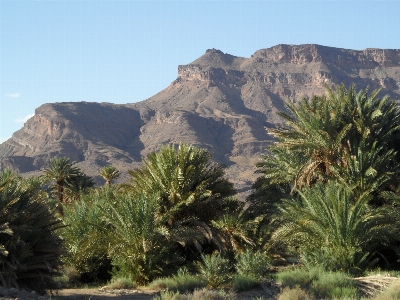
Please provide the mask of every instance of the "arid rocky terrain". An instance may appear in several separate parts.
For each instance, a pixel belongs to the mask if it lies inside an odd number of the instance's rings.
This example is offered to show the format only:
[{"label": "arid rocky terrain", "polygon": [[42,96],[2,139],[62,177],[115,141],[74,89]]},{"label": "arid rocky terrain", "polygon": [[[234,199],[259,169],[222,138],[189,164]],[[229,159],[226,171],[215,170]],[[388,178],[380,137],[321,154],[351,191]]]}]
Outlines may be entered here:
[{"label": "arid rocky terrain", "polygon": [[388,94],[394,99],[400,99],[400,50],[368,49],[360,51],[311,45],[280,45],[256,51],[250,58],[237,57],[214,49],[207,50],[205,54],[189,64],[178,66],[178,77],[169,86],[150,98],[137,103],[121,105],[106,103],[71,102],[45,104],[36,109],[34,116],[26,122],[22,129],[14,133],[10,139],[0,145],[0,168],[7,167],[26,175],[41,169],[46,161],[55,156],[66,156],[75,161],[87,174],[95,176],[101,166],[112,164],[123,171],[139,166],[142,156],[158,149],[164,144],[185,142],[209,149],[214,154],[214,161],[228,165],[227,175],[241,193],[248,191],[256,176],[254,166],[271,140],[264,128],[283,125],[276,112],[284,109],[284,102],[324,93],[324,85],[335,85],[343,83],[348,87],[352,82],[359,89],[369,86],[370,90],[382,87],[381,96]]}]

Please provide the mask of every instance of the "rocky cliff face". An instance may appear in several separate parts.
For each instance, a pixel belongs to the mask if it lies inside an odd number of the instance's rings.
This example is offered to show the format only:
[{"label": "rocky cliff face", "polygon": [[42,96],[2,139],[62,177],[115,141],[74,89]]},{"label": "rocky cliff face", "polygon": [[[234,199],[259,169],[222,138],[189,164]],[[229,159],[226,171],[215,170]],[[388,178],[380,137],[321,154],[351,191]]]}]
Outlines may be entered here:
[{"label": "rocky cliff face", "polygon": [[142,156],[159,149],[163,144],[185,142],[207,148],[214,153],[215,160],[228,166],[227,174],[240,191],[248,190],[255,177],[254,165],[270,141],[270,137],[266,134],[265,127],[282,126],[277,112],[284,109],[284,102],[324,93],[324,85],[348,84],[355,83],[358,88],[382,88],[381,96],[388,94],[396,100],[400,92],[400,50],[368,49],[361,51],[334,48],[315,45],[279,45],[268,49],[257,50],[250,58],[235,57],[215,49],[208,50],[205,54],[190,64],[178,66],[178,77],[171,85],[154,96],[142,102],[124,105],[105,103],[56,103],[43,105],[36,110],[34,117],[27,121],[22,129],[13,134],[12,138],[0,145],[0,168],[7,167],[22,173],[38,170],[52,156],[66,156],[77,162],[89,174],[96,175],[99,167],[111,163],[123,170],[139,166]]}]

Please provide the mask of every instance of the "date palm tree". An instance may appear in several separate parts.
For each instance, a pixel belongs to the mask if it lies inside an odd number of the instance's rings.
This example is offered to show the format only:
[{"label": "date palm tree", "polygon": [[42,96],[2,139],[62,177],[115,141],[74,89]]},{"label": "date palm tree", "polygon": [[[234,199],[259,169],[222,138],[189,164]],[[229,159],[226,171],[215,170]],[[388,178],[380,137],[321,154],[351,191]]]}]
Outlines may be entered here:
[{"label": "date palm tree", "polygon": [[47,288],[51,288],[53,282],[52,277],[60,275],[61,264],[61,255],[63,255],[63,242],[56,232],[63,226],[61,221],[49,210],[46,193],[43,193],[43,186],[37,178],[24,179],[9,170],[2,170],[0,174],[0,269],[0,284],[5,287],[16,287],[33,289],[37,291],[43,291]]},{"label": "date palm tree", "polygon": [[106,181],[106,185],[109,186],[111,185],[111,181],[120,177],[121,173],[113,166],[106,166],[99,171],[99,175]]},{"label": "date palm tree", "polygon": [[310,186],[318,182],[325,182],[330,179],[339,177],[348,182],[354,182],[354,178],[342,178],[347,175],[351,176],[352,171],[347,169],[354,165],[354,158],[361,158],[360,153],[367,153],[370,158],[384,157],[385,161],[363,158],[363,172],[368,171],[370,181],[377,180],[376,176],[383,174],[387,175],[380,185],[374,187],[380,189],[388,185],[392,174],[398,170],[399,165],[394,148],[398,140],[400,128],[400,114],[396,103],[390,100],[388,96],[378,98],[379,89],[368,93],[368,89],[356,92],[354,84],[348,90],[342,84],[335,89],[327,87],[325,96],[315,96],[310,99],[303,99],[297,104],[287,103],[288,112],[279,113],[286,122],[287,128],[268,129],[268,133],[278,140],[266,150],[270,152],[263,157],[263,162],[259,165],[266,177],[274,183],[289,183],[293,185],[293,190],[306,186]]},{"label": "date palm tree", "polygon": [[81,195],[86,193],[90,191],[89,190],[95,186],[95,183],[92,177],[88,176],[84,174],[80,174],[79,176],[72,177],[67,180],[66,180],[64,188],[64,200],[66,203],[70,203],[76,200],[80,199]]},{"label": "date palm tree", "polygon": [[143,167],[128,172],[131,177],[130,184],[123,186],[132,193],[149,197],[159,194],[158,207],[158,215],[167,216],[165,224],[173,232],[178,232],[175,236],[176,241],[185,246],[188,244],[195,245],[199,251],[202,244],[211,242],[222,250],[223,244],[212,222],[224,213],[224,210],[237,206],[237,203],[226,198],[235,194],[234,185],[224,178],[224,167],[210,161],[212,155],[206,150],[185,144],[181,144],[176,148],[172,145],[162,147],[159,152],[151,153],[143,161]]},{"label": "date palm tree", "polygon": [[300,196],[287,199],[279,206],[279,214],[275,217],[280,225],[271,238],[278,242],[298,248],[302,261],[310,266],[321,266],[327,270],[339,270],[354,273],[361,273],[369,265],[371,256],[391,242],[398,240],[398,215],[394,209],[383,206],[376,209],[367,204],[371,199],[371,195],[364,194],[360,197],[352,190],[337,182],[331,181],[325,184],[318,183],[310,188],[304,188],[296,193]]},{"label": "date palm tree", "polygon": [[67,180],[81,175],[82,174],[79,168],[76,167],[74,162],[71,163],[69,159],[65,157],[60,158],[56,157],[50,160],[47,164],[44,169],[43,168],[44,173],[43,177],[47,180],[51,181],[55,181],[57,189],[57,194],[58,204],[57,209],[59,214],[63,216],[63,209],[62,204],[64,201],[64,186]]}]

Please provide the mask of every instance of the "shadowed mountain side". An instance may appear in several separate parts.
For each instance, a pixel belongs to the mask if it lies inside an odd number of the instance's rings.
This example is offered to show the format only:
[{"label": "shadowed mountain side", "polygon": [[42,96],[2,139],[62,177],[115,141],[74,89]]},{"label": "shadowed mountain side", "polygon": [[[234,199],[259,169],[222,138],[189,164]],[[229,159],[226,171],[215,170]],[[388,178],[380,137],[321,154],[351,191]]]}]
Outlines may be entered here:
[{"label": "shadowed mountain side", "polygon": [[[140,165],[142,156],[159,149],[163,144],[185,142],[209,149],[217,162],[227,164],[227,177],[233,181],[243,197],[256,177],[254,166],[271,139],[266,133],[265,127],[278,127],[284,125],[277,113],[285,109],[284,101],[296,102],[300,98],[324,94],[326,84],[331,86],[343,83],[347,86],[354,82],[357,89],[370,88],[382,88],[381,96],[388,94],[394,99],[398,99],[400,91],[400,50],[376,49],[367,49],[360,51],[313,45],[279,45],[257,51],[249,58],[237,57],[212,48],[190,64],[178,66],[178,75],[171,85],[148,99],[141,102],[123,105],[79,102],[46,104],[37,109],[34,117],[27,121],[22,129],[14,133],[12,138],[0,145],[0,168],[8,167],[23,173],[40,169],[47,160],[54,156],[66,156],[75,161],[90,175],[96,175],[101,166],[112,163],[123,172]],[[123,173],[122,181],[128,177]]]},{"label": "shadowed mountain side", "polygon": [[[36,109],[34,117],[28,120],[22,129],[14,133],[12,137],[0,146],[0,167],[10,167],[14,170],[21,172],[33,171],[41,168],[46,161],[55,156],[68,156],[72,161],[96,160],[106,162],[113,159],[123,160],[130,163],[134,160],[140,161],[140,151],[144,148],[139,139],[140,131],[143,123],[138,112],[126,106],[102,103],[71,102],[67,103],[46,104]],[[24,157],[25,159],[17,158]]]}]

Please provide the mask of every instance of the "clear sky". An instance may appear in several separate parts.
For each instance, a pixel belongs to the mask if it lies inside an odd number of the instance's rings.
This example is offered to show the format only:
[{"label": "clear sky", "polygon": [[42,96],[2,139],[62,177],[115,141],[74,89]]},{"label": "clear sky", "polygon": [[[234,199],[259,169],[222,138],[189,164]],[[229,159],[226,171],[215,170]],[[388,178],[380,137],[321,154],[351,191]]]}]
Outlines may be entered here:
[{"label": "clear sky", "polygon": [[400,0],[337,0],[333,1],[323,0],[310,1],[254,0],[191,0],[172,1],[100,0],[83,1],[65,0],[8,0],[0,0],[0,142],[10,137],[41,104],[52,102],[79,101],[120,103],[130,103],[144,100],[165,88],[176,78],[178,65],[190,63],[211,47],[236,56],[249,57],[257,50],[280,44],[302,44],[313,43],[328,46],[361,50],[367,48],[398,49],[400,40]]}]

